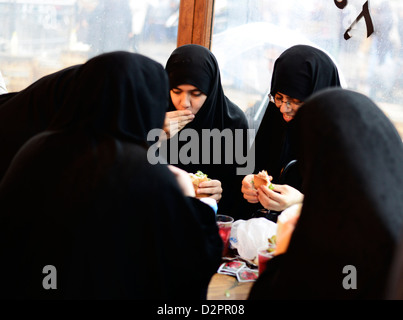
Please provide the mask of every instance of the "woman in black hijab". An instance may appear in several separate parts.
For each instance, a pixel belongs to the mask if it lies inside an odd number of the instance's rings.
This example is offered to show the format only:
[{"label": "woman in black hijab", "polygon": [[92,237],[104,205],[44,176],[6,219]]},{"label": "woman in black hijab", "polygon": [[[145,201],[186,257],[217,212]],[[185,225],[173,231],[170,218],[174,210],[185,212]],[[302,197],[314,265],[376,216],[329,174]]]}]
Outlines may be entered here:
[{"label": "woman in black hijab", "polygon": [[[253,175],[249,175],[244,178],[242,185],[243,196],[251,203],[256,203],[260,201],[265,208],[280,212],[292,204],[300,201],[304,196],[297,190],[301,191],[301,180],[297,166],[295,135],[294,123],[293,119],[298,109],[309,96],[322,89],[330,87],[340,87],[340,82],[337,67],[326,53],[313,47],[305,45],[296,45],[283,52],[275,62],[272,78],[270,94],[271,98],[251,149],[250,157],[255,157],[255,172],[266,170],[273,179],[275,189],[273,191],[263,187],[258,191],[253,188],[251,182]],[[249,212],[263,207],[254,205],[249,207]],[[283,169],[290,163],[294,163],[294,167]]]},{"label": "woman in black hijab", "polygon": [[[169,111],[167,117],[165,129],[170,139],[167,144],[166,155],[169,163],[176,165],[190,173],[201,171],[206,174],[212,179],[199,186],[198,195],[207,194],[219,201],[218,208],[219,212],[239,218],[236,203],[243,200],[239,186],[243,176],[237,175],[237,167],[243,167],[246,163],[239,163],[239,158],[235,154],[245,154],[245,161],[248,148],[248,125],[246,117],[242,110],[228,99],[222,89],[219,67],[215,57],[207,48],[199,45],[185,45],[174,50],[167,62],[166,69],[169,78],[170,88]],[[210,140],[210,146],[204,147],[203,132],[214,132],[220,136],[219,140]],[[192,139],[197,142],[196,148],[185,154],[181,153]],[[185,132],[195,133],[196,137],[186,138]],[[177,120],[177,129],[172,129],[173,122]],[[177,147],[171,152],[170,147],[177,142]],[[220,156],[219,161],[212,156]],[[237,129],[242,135],[236,135]],[[187,162],[189,157],[191,162]]]},{"label": "woman in black hijab", "polygon": [[60,108],[65,98],[69,96],[69,89],[75,73],[80,66],[76,65],[46,76],[40,79],[25,89],[19,92],[11,92],[6,94],[0,95],[0,146],[1,150],[0,165],[0,182],[12,159],[22,145],[30,138],[36,134],[45,130]]},{"label": "woman in black hijab", "polygon": [[305,196],[300,216],[290,240],[289,246],[285,254],[276,256],[268,262],[266,272],[257,280],[250,294],[250,299],[380,299],[385,297],[385,291],[395,250],[400,237],[403,224],[403,149],[402,140],[392,123],[376,105],[366,96],[352,91],[335,88],[322,91],[311,98],[302,106],[295,118],[300,149],[299,158]]},{"label": "woman in black hijab", "polygon": [[[47,130],[29,140],[18,152],[0,185],[0,254],[6,263],[1,265],[1,296],[9,298],[82,299],[205,299],[209,280],[216,271],[221,259],[222,244],[215,221],[214,210],[194,197],[184,196],[183,189],[194,196],[194,191],[188,175],[177,168],[173,172],[180,177],[181,187],[173,174],[165,164],[151,165],[148,160],[148,147],[152,142],[147,140],[148,131],[163,126],[167,106],[168,82],[165,71],[161,65],[141,55],[124,52],[101,54],[77,69],[70,93],[57,116]],[[57,283],[47,276],[46,266],[53,266],[57,271]],[[53,284],[58,286],[56,290],[44,288]]]}]

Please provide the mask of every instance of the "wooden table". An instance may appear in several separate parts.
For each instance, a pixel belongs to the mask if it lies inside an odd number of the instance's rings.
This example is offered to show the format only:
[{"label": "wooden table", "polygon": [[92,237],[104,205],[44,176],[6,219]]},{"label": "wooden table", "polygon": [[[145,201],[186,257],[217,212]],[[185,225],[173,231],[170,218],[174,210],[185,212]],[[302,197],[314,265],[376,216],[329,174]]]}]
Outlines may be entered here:
[{"label": "wooden table", "polygon": [[216,273],[212,278],[208,287],[207,300],[245,300],[247,299],[252,286],[254,282],[240,282],[233,276],[222,274]]}]

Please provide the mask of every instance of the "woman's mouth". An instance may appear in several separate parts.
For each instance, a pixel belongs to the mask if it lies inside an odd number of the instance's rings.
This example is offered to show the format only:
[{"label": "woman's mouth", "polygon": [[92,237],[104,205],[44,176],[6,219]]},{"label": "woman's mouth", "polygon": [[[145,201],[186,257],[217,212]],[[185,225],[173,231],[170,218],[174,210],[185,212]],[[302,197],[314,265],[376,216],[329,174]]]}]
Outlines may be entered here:
[{"label": "woman's mouth", "polygon": [[286,114],[284,112],[283,115],[283,119],[287,122],[291,121],[294,117]]}]

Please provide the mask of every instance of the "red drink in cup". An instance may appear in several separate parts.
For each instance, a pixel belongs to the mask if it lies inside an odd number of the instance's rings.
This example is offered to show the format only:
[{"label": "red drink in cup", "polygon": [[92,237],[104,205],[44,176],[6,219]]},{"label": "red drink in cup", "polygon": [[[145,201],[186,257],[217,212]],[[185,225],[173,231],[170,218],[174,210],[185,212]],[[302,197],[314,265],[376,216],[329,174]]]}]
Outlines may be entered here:
[{"label": "red drink in cup", "polygon": [[232,225],[232,224],[234,220],[232,217],[224,215],[216,215],[216,221],[219,229],[219,233],[222,239],[224,247],[223,248],[223,254],[221,255],[226,256],[229,245],[229,241]]},{"label": "red drink in cup", "polygon": [[259,248],[257,252],[258,256],[258,269],[259,275],[260,275],[265,271],[267,263],[273,256],[274,255],[274,251],[268,251],[268,247],[266,246]]},{"label": "red drink in cup", "polygon": [[231,231],[231,226],[227,227],[228,226],[223,226],[219,228],[219,233],[223,241],[224,247],[227,247],[229,244],[229,239]]}]

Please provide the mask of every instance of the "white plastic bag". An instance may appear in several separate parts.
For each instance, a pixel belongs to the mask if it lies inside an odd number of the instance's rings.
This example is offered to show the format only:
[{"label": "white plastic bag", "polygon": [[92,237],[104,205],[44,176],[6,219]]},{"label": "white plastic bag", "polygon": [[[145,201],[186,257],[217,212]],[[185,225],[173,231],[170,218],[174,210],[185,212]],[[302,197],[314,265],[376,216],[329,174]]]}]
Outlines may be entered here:
[{"label": "white plastic bag", "polygon": [[230,238],[230,243],[232,247],[237,249],[238,253],[243,259],[252,260],[256,257],[258,248],[268,244],[268,239],[275,235],[277,231],[277,224],[267,219],[262,217],[263,218],[253,218],[246,221],[241,219],[234,222],[232,228]]}]

